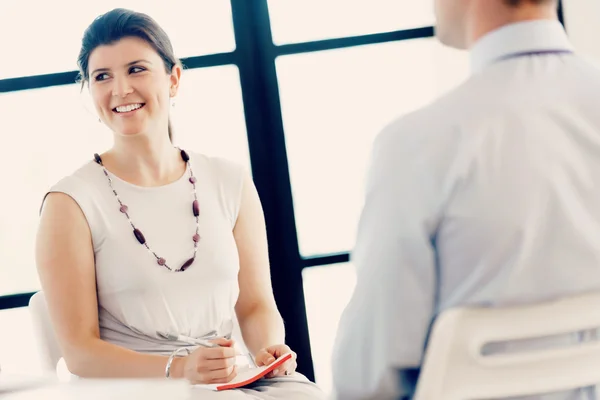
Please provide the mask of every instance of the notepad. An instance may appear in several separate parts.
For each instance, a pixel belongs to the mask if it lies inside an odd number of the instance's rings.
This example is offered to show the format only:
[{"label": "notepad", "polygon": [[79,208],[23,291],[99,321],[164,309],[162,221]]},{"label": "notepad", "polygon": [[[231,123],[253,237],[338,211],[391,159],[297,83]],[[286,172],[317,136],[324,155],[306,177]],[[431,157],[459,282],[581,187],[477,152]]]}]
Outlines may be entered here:
[{"label": "notepad", "polygon": [[248,368],[241,370],[233,380],[224,384],[202,384],[194,385],[194,387],[216,391],[221,391],[244,387],[262,378],[280,366],[287,361],[292,358],[292,354],[288,353],[283,355],[270,364],[269,365],[256,368]]}]

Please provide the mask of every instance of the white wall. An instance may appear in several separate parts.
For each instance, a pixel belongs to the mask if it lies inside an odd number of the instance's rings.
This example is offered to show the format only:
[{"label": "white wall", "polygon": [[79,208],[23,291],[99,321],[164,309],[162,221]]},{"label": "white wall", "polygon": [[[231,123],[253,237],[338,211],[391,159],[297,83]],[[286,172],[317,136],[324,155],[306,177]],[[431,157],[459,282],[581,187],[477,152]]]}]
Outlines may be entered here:
[{"label": "white wall", "polygon": [[595,59],[600,63],[600,0],[563,0],[563,10],[566,29],[572,42],[580,54]]}]

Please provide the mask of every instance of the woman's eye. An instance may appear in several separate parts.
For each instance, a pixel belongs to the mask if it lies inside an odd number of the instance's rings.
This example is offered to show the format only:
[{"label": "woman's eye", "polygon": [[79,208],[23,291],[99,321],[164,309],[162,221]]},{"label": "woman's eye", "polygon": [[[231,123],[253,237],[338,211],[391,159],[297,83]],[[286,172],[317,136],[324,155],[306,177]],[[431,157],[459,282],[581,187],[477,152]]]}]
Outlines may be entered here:
[{"label": "woman's eye", "polygon": [[101,74],[96,75],[95,80],[98,81],[102,81],[108,78],[108,74],[104,73],[99,73]]},{"label": "woman's eye", "polygon": [[144,68],[140,67],[133,67],[130,69],[130,73],[136,73],[144,71]]}]

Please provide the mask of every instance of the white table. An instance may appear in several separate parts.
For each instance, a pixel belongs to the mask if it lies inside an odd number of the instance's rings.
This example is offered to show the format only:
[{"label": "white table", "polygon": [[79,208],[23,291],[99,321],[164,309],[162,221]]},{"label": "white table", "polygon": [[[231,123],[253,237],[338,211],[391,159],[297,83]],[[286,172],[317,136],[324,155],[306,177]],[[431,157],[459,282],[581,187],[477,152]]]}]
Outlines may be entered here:
[{"label": "white table", "polygon": [[[243,390],[234,390],[217,392],[190,385],[184,380],[148,379],[78,379],[67,382],[60,382],[56,379],[49,381],[40,382],[34,379],[26,390],[22,388],[11,393],[3,392],[2,388],[8,388],[7,381],[0,380],[0,400],[38,400],[42,399],[61,400],[192,400],[249,400],[249,395]],[[275,385],[268,388],[264,394],[266,398],[270,398],[269,390],[280,391]],[[294,382],[294,377],[286,377],[278,379],[289,381]],[[297,384],[303,387],[301,391],[306,390],[304,380]],[[313,398],[322,398],[316,390]],[[274,397],[281,398],[282,393],[278,391],[279,395]],[[31,385],[40,386],[32,389]],[[308,398],[303,394],[302,399]],[[295,388],[297,394],[299,388]]]},{"label": "white table", "polygon": [[78,400],[82,399],[91,400],[130,400],[134,399],[155,400],[163,400],[167,399],[178,400],[192,400],[192,389],[185,381],[153,380],[124,380],[99,380],[83,380],[66,383],[50,383],[34,389],[18,390],[11,393],[0,393],[0,400],[37,400],[42,399],[65,400]]},{"label": "white table", "polygon": [[38,400],[42,399],[63,400],[136,400],[140,399],[147,400],[245,400],[249,399],[244,393],[236,391],[228,391],[216,392],[191,386],[186,381],[139,379],[104,379],[94,379],[92,380],[75,380],[67,383],[53,382],[45,382],[42,387],[16,391],[12,393],[4,393],[0,391],[0,400]]}]

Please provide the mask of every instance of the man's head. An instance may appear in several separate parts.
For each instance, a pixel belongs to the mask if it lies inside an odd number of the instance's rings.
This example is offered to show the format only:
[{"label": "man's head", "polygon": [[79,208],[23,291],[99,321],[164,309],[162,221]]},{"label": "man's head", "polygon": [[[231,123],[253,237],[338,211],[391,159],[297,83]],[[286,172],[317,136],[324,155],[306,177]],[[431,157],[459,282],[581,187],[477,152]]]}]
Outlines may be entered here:
[{"label": "man's head", "polygon": [[462,49],[468,49],[480,37],[490,31],[506,24],[525,20],[544,19],[555,16],[558,0],[434,0],[436,19],[436,35],[442,43],[451,47]]}]

